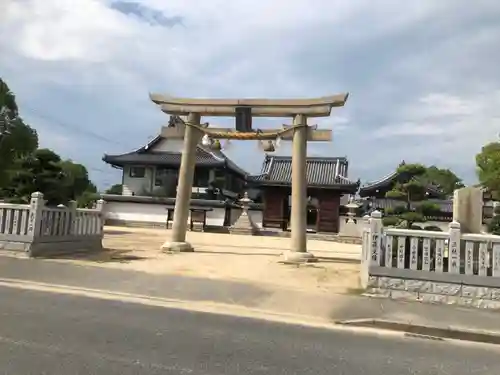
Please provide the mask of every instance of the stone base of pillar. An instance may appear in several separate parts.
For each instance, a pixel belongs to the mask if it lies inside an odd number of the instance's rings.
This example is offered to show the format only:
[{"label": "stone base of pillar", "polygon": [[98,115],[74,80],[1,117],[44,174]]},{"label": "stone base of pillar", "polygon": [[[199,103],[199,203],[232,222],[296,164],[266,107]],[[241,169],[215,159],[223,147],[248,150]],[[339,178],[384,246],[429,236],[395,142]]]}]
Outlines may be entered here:
[{"label": "stone base of pillar", "polygon": [[293,264],[310,263],[317,262],[318,260],[312,253],[306,252],[291,251],[287,251],[283,253],[282,258],[280,261],[282,263],[289,264]]},{"label": "stone base of pillar", "polygon": [[190,243],[186,242],[171,242],[167,241],[162,245],[161,250],[165,252],[193,252],[194,250],[193,246]]}]

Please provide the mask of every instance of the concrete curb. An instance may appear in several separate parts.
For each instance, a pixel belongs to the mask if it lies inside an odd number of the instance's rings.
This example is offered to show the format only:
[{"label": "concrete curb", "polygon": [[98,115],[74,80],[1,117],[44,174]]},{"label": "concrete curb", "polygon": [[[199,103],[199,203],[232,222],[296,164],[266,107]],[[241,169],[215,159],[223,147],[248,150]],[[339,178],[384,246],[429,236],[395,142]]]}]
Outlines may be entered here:
[{"label": "concrete curb", "polygon": [[340,325],[379,329],[402,332],[409,336],[423,336],[435,339],[449,339],[500,345],[500,332],[494,333],[486,331],[474,330],[469,330],[464,328],[452,327],[439,327],[423,325],[379,319],[360,319],[356,320],[346,320],[336,321],[335,323]]}]

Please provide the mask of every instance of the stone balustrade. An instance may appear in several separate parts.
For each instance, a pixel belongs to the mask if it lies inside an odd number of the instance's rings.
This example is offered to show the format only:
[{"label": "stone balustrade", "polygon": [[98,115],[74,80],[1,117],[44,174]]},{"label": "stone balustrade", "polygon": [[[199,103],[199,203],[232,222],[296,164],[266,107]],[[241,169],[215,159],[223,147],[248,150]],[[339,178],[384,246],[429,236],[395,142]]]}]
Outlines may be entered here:
[{"label": "stone balustrade", "polygon": [[29,205],[23,205],[0,203],[0,249],[25,252],[29,256],[40,256],[102,249],[103,228],[104,222],[102,212],[104,201],[99,201],[95,209],[78,209],[75,202],[70,202],[69,206],[47,207],[41,193],[33,193]]},{"label": "stone balustrade", "polygon": [[462,233],[460,223],[450,222],[448,232],[439,232],[390,228],[383,228],[381,213],[375,210],[370,217],[365,217],[362,238],[362,265],[361,280],[364,287],[371,293],[397,299],[410,299],[428,302],[454,304],[490,308],[500,308],[500,236],[485,234],[474,234]]}]

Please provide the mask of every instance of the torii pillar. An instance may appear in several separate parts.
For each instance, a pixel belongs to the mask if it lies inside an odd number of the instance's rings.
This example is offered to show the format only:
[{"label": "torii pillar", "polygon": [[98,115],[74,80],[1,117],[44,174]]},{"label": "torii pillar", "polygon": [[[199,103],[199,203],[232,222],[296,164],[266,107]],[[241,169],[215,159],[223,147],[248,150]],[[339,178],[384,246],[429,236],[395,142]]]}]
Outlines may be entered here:
[{"label": "torii pillar", "polygon": [[[151,101],[161,106],[162,111],[170,115],[188,116],[188,123],[199,125],[201,121],[201,116],[237,117],[236,129],[217,128],[209,130],[222,132],[233,131],[252,132],[252,117],[293,117],[293,128],[287,133],[282,136],[282,140],[289,140],[293,142],[292,160],[292,198],[291,221],[291,248],[284,256],[286,262],[306,262],[315,257],[307,251],[307,229],[306,220],[307,198],[307,173],[306,169],[308,141],[331,141],[331,130],[315,130],[307,126],[307,117],[329,117],[332,108],[344,106],[349,94],[342,94],[314,99],[203,99],[181,98],[150,94]],[[162,129],[162,135],[173,138],[184,138],[184,146],[182,155],[174,214],[174,220],[171,240],[166,242],[161,248],[165,251],[193,251],[193,247],[186,240],[186,234],[196,155],[196,146],[203,135],[201,131],[186,125],[185,129],[173,128],[166,128]],[[262,130],[261,134],[274,131]]]},{"label": "torii pillar", "polygon": [[[286,261],[296,262],[301,261],[306,261],[313,258],[312,254],[307,251],[307,172],[306,168],[307,158],[307,144],[309,127],[297,127],[293,132],[292,149],[292,184],[291,221],[291,248],[284,256]],[[307,125],[307,119],[304,115],[299,114],[294,117],[293,122],[294,125]]]}]

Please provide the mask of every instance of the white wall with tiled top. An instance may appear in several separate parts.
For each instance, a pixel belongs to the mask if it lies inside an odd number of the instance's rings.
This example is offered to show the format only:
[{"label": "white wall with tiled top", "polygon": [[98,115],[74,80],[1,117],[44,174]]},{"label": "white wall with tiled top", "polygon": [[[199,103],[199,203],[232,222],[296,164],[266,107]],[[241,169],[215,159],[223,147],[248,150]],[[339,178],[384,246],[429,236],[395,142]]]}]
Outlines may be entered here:
[{"label": "white wall with tiled top", "polygon": [[[167,208],[163,205],[157,204],[126,202],[106,202],[104,209],[104,215],[106,220],[116,220],[125,223],[129,222],[137,224],[143,223],[146,224],[166,224],[167,212]],[[207,212],[206,225],[222,227],[224,223],[225,213],[225,208],[215,208]],[[254,221],[260,227],[262,227],[262,211],[249,211]],[[241,209],[233,208],[231,212],[229,225],[233,225],[241,214]]]}]

